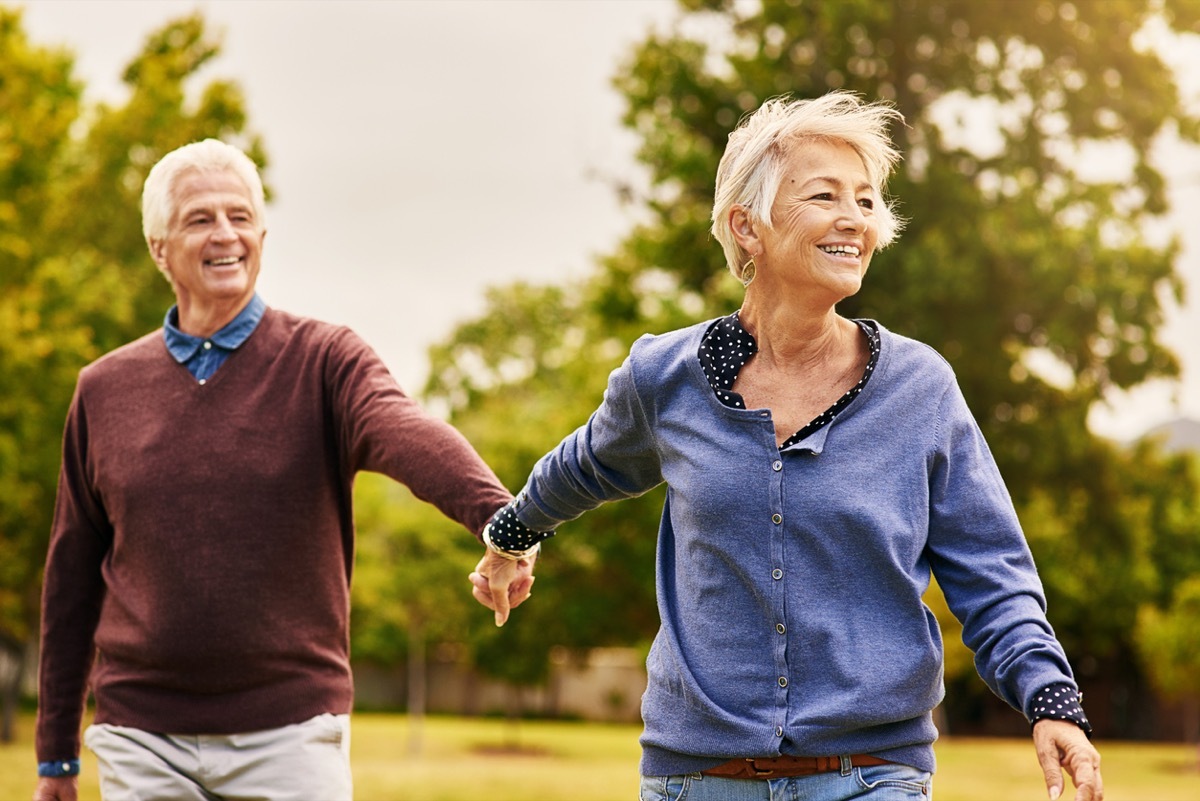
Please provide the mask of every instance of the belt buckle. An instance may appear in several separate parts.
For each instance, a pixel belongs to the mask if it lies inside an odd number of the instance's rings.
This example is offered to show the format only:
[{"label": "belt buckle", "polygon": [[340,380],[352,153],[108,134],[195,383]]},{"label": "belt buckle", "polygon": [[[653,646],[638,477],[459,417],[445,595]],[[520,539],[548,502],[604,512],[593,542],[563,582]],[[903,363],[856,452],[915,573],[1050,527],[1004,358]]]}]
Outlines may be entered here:
[{"label": "belt buckle", "polygon": [[776,771],[770,768],[764,769],[757,766],[755,758],[746,758],[746,762],[749,763],[749,767],[754,773],[756,777],[765,777],[774,774]]}]

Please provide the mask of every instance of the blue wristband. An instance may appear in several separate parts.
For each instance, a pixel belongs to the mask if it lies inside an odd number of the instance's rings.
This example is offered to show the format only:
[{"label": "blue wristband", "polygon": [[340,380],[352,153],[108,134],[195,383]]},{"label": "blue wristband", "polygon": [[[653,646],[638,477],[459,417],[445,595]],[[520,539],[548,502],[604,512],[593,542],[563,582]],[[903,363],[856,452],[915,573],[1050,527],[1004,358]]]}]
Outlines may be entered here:
[{"label": "blue wristband", "polygon": [[74,759],[46,762],[42,762],[38,764],[38,776],[45,778],[62,778],[78,776],[81,768],[80,759]]}]

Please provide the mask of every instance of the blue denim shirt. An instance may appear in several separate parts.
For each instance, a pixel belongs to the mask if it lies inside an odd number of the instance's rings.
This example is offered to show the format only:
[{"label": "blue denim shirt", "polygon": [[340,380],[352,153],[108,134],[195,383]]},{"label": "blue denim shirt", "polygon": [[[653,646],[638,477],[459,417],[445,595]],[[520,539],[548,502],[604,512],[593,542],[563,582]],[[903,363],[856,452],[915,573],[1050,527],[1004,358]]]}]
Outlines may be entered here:
[{"label": "blue denim shirt", "polygon": [[256,292],[250,302],[230,323],[208,338],[196,337],[181,331],[178,327],[178,307],[173,305],[167,312],[163,326],[165,343],[169,352],[176,361],[186,367],[201,384],[205,383],[234,351],[246,341],[259,324],[266,308],[265,303]]}]

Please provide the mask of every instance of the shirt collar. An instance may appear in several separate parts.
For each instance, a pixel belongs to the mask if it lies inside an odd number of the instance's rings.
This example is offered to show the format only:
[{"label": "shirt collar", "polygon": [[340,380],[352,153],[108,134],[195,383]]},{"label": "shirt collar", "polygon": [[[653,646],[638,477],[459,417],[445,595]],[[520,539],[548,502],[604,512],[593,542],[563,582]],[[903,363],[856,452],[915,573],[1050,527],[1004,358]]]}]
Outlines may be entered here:
[{"label": "shirt collar", "polygon": [[173,305],[166,314],[163,326],[166,347],[174,359],[181,364],[193,357],[206,340],[226,350],[235,350],[245,342],[256,328],[265,313],[266,304],[256,292],[250,301],[238,314],[235,318],[210,337],[206,338],[193,336],[178,329],[178,305]]}]

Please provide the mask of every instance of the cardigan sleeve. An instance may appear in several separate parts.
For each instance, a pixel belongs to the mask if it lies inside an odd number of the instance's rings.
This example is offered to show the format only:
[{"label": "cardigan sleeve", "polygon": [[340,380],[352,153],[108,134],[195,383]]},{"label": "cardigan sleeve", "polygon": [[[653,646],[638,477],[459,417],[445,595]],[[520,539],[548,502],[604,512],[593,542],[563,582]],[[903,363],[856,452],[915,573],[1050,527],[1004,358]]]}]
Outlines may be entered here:
[{"label": "cardigan sleeve", "polygon": [[1055,683],[1076,687],[1067,658],[1047,619],[1043,588],[1009,494],[989,449],[956,384],[951,380],[940,402],[929,461],[930,477],[930,519],[928,549],[930,564],[952,612],[963,624],[963,641],[974,652],[977,671],[992,690],[1005,701],[1031,718],[1037,692]]},{"label": "cardigan sleeve", "polygon": [[80,378],[66,421],[56,503],[47,556],[42,595],[38,714],[36,732],[36,747],[39,763],[69,759],[79,755],[81,722],[88,689],[88,681],[95,654],[94,637],[104,595],[101,567],[112,542],[112,528],[101,500],[90,481],[88,465],[88,425]]},{"label": "cardigan sleeve", "polygon": [[403,391],[378,356],[363,340],[347,328],[338,328],[333,335],[325,367],[327,392],[337,431],[341,432],[344,459],[351,473],[361,470],[380,472],[407,486],[416,497],[428,502],[472,532],[478,540],[488,519],[513,497],[462,434],[446,422],[435,417]]},{"label": "cardigan sleeve", "polygon": [[663,482],[652,422],[639,394],[635,377],[633,354],[612,372],[601,404],[585,424],[570,434],[536,463],[525,487],[513,503],[521,523],[536,531],[548,531],[606,502],[639,496]]}]

